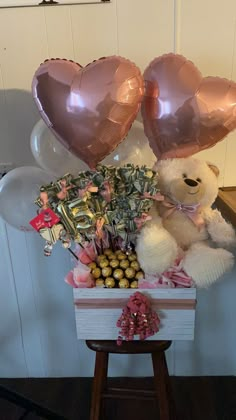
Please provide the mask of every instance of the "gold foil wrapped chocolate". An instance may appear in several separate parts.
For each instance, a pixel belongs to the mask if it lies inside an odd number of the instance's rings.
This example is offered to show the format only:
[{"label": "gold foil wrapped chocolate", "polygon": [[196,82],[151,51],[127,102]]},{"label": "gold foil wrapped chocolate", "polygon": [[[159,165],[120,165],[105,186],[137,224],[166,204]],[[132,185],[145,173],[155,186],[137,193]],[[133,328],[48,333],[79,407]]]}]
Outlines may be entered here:
[{"label": "gold foil wrapped chocolate", "polygon": [[102,276],[105,277],[110,277],[112,273],[112,268],[108,266],[103,268],[102,269]]},{"label": "gold foil wrapped chocolate", "polygon": [[138,281],[137,280],[133,280],[130,284],[130,288],[136,288],[134,289],[138,288]]},{"label": "gold foil wrapped chocolate", "polygon": [[136,254],[132,253],[133,254],[128,255],[128,260],[132,262],[133,260],[134,262],[137,258]]},{"label": "gold foil wrapped chocolate", "polygon": [[112,251],[111,249],[105,249],[104,251],[104,255],[108,256],[114,253]]},{"label": "gold foil wrapped chocolate", "polygon": [[144,273],[142,271],[138,271],[135,276],[135,279],[140,280],[138,279],[143,279],[144,277]]},{"label": "gold foil wrapped chocolate", "polygon": [[96,287],[104,288],[105,286],[105,282],[102,278],[98,278],[95,283],[96,285]]},{"label": "gold foil wrapped chocolate", "polygon": [[105,259],[103,259],[99,262],[99,266],[102,268],[109,266],[109,260]]},{"label": "gold foil wrapped chocolate", "polygon": [[92,262],[88,264],[88,267],[92,270],[96,268],[97,266],[96,262]]},{"label": "gold foil wrapped chocolate", "polygon": [[114,288],[115,286],[115,282],[114,278],[110,277],[106,278],[105,282],[105,286],[108,288]]},{"label": "gold foil wrapped chocolate", "polygon": [[115,269],[113,273],[114,278],[117,280],[121,280],[124,276],[124,271],[121,269]]},{"label": "gold foil wrapped chocolate", "polygon": [[106,256],[104,254],[102,254],[98,256],[97,259],[98,265],[102,260],[106,259]]},{"label": "gold foil wrapped chocolate", "polygon": [[129,266],[130,265],[128,259],[124,259],[120,261],[120,267],[123,269],[127,269]]},{"label": "gold foil wrapped chocolate", "polygon": [[108,259],[111,260],[117,259],[116,258],[117,256],[113,253],[112,253],[108,255]]},{"label": "gold foil wrapped chocolate", "polygon": [[121,252],[117,255],[117,259],[120,260],[124,260],[128,257],[122,252]]},{"label": "gold foil wrapped chocolate", "polygon": [[129,286],[129,280],[125,278],[122,278],[119,282],[119,288],[129,288],[130,284]]},{"label": "gold foil wrapped chocolate", "polygon": [[116,268],[118,268],[120,264],[119,260],[115,259],[114,260],[110,260],[110,266],[115,269]]},{"label": "gold foil wrapped chocolate", "polygon": [[93,269],[91,273],[92,273],[92,276],[96,279],[100,278],[102,273],[101,269],[98,267],[97,267]]},{"label": "gold foil wrapped chocolate", "polygon": [[125,275],[128,279],[132,279],[135,278],[135,270],[131,267],[127,268],[125,271]]},{"label": "gold foil wrapped chocolate", "polygon": [[133,260],[130,264],[130,268],[131,266],[135,271],[139,271],[140,269],[140,265],[136,259],[134,262]]}]

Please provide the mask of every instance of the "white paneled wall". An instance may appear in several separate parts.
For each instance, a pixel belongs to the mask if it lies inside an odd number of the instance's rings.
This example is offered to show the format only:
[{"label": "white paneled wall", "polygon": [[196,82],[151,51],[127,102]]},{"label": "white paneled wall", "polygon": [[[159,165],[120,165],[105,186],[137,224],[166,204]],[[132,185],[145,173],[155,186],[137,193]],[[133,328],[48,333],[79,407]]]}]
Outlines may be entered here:
[{"label": "white paneled wall", "polygon": [[[0,9],[0,162],[11,162],[17,166],[35,164],[29,145],[29,140],[32,127],[39,118],[30,93],[31,81],[35,70],[44,59],[55,57],[72,59],[84,65],[102,56],[119,54],[134,61],[142,70],[156,56],[173,51],[184,54],[196,64],[205,76],[210,74],[236,79],[236,51],[235,44],[236,10],[235,1],[203,0],[114,0],[110,3],[53,7]],[[66,252],[58,246],[52,256],[48,259],[43,256],[43,241],[37,235],[20,233],[0,222],[0,340],[1,346],[0,377],[33,376],[88,376],[93,374],[94,355],[86,348],[85,342],[77,342],[71,289],[63,281],[64,276],[71,266],[71,261]],[[191,343],[174,343],[168,354],[170,373],[179,375],[200,374],[236,374],[236,365],[234,323],[236,316],[235,296],[236,292],[235,271],[210,290],[199,292],[195,342]],[[214,148],[199,154],[203,158],[215,162],[221,170],[220,184],[236,185],[236,167],[234,161],[236,153],[236,134],[234,133]],[[110,366],[110,375],[151,375],[151,365],[148,357],[120,357],[112,356]]]}]

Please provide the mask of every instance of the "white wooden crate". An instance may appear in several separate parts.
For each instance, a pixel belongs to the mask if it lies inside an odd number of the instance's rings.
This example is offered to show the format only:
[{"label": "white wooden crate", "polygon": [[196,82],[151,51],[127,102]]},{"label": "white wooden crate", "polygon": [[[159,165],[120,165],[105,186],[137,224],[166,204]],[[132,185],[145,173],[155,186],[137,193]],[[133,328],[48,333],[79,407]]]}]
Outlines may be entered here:
[{"label": "white wooden crate", "polygon": [[146,295],[151,299],[161,321],[159,332],[148,339],[153,340],[193,340],[194,336],[195,313],[196,299],[196,289],[192,288],[164,289],[102,289],[98,288],[86,289],[79,289],[74,289],[74,297],[77,335],[78,339],[89,339],[114,340],[118,338],[119,328],[115,325],[128,299],[136,290]]}]

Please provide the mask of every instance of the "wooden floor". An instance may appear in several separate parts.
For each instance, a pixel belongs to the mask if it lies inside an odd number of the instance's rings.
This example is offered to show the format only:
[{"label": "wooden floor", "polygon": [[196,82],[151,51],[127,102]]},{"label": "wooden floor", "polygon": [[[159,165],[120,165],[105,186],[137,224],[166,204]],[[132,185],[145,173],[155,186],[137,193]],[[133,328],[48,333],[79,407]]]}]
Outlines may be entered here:
[{"label": "wooden floor", "polygon": [[[172,378],[174,392],[178,413],[178,420],[236,420],[236,377],[206,377],[188,378]],[[26,397],[33,399],[38,403],[42,404],[62,415],[69,420],[89,420],[89,413],[91,389],[91,378],[64,378],[62,379],[0,379],[0,384],[6,386],[10,389],[21,393]],[[106,404],[104,420],[158,420],[158,417],[155,405],[152,401],[129,401],[110,401]],[[0,420],[17,420],[23,411],[10,403],[0,400]],[[112,384],[117,385],[123,383],[129,386],[139,386],[144,384],[147,389],[152,387],[152,378],[123,379],[116,378],[112,380]],[[40,418],[34,415],[29,415],[26,420],[35,420]]]}]

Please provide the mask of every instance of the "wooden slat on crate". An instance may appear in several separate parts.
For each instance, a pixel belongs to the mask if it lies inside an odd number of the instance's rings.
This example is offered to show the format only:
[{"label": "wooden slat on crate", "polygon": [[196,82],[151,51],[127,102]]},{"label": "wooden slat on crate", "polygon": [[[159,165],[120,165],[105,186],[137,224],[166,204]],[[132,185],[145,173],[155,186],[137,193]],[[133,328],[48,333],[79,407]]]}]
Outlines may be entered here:
[{"label": "wooden slat on crate", "polygon": [[[132,289],[105,289],[94,288],[90,289],[74,289],[75,309],[77,332],[78,339],[109,339],[114,340],[117,338],[119,330],[116,326],[116,322],[129,298],[135,291]],[[142,293],[148,296],[153,303],[152,307],[156,309],[161,322],[159,332],[149,339],[154,340],[192,340],[194,336],[195,308],[196,304],[196,289],[193,288],[189,289],[137,289]]]}]

